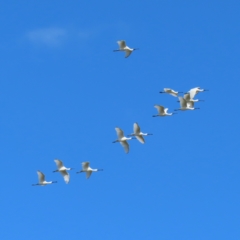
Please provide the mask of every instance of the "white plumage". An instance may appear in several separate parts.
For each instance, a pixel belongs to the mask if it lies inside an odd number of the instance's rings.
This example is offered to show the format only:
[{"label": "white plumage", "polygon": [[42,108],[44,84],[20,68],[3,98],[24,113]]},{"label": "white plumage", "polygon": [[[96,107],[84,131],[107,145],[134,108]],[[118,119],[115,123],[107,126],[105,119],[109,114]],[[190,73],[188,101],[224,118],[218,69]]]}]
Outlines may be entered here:
[{"label": "white plumage", "polygon": [[177,97],[179,93],[183,93],[181,92],[175,91],[172,89],[168,88],[164,88],[164,91],[163,92],[161,91],[158,93],[165,93],[169,94],[175,97]]},{"label": "white plumage", "polygon": [[161,116],[162,117],[167,116],[171,116],[176,113],[168,113],[167,110],[168,112],[168,108],[164,108],[163,106],[159,105],[155,105],[153,106],[157,109],[158,113],[157,115],[153,115],[153,117],[155,117]]},{"label": "white plumage", "polygon": [[87,179],[91,176],[92,172],[103,171],[103,169],[92,169],[90,166],[90,162],[82,162],[82,170],[76,173],[80,173],[84,172],[86,173],[86,177]]},{"label": "white plumage", "polygon": [[194,99],[195,96],[200,92],[209,91],[205,89],[201,89],[200,87],[196,87],[191,89],[190,89],[188,93],[190,94],[190,98],[193,99]]},{"label": "white plumage", "polygon": [[192,101],[187,102],[183,97],[179,97],[180,104],[180,108],[179,109],[175,109],[175,111],[180,110],[184,111],[187,110],[195,110],[200,108],[194,108],[194,102]]},{"label": "white plumage", "polygon": [[62,161],[58,159],[55,159],[54,161],[56,164],[58,169],[52,172],[60,172],[60,173],[63,177],[65,182],[67,183],[65,184],[68,184],[70,180],[70,176],[68,172],[66,171],[74,169],[72,168],[67,168],[64,166]]},{"label": "white plumage", "polygon": [[119,40],[121,41],[117,41],[118,45],[119,45],[119,49],[113,51],[116,51],[114,52],[119,51],[125,51],[125,58],[129,57],[131,53],[135,50],[138,50],[138,48],[129,48],[126,44],[125,40]]},{"label": "white plumage", "polygon": [[40,185],[41,186],[45,186],[49,184],[56,183],[58,182],[56,181],[51,181],[47,182],[45,179],[45,175],[40,171],[37,171],[38,178],[39,182],[36,184],[31,184],[34,186]]},{"label": "white plumage", "polygon": [[128,136],[135,136],[140,143],[144,144],[145,142],[145,140],[143,136],[151,135],[153,134],[147,133],[142,133],[139,125],[137,124],[139,123],[134,123],[133,125],[133,129],[134,133],[133,133]]},{"label": "white plumage", "polygon": [[129,151],[129,143],[128,145],[127,141],[133,139],[132,137],[128,138],[124,136],[124,132],[119,128],[117,127],[115,128],[118,138],[117,140],[113,141],[113,143],[119,142],[123,147],[126,153],[130,152]]}]

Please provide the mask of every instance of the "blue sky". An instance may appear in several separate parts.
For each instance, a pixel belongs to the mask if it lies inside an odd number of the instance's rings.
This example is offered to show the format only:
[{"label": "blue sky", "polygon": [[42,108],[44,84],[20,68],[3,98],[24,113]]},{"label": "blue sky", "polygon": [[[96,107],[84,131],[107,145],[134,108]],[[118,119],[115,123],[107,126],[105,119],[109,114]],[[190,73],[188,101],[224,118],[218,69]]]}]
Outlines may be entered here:
[{"label": "blue sky", "polygon": [[[0,207],[1,239],[90,239],[120,240],[125,239],[203,240],[222,239],[235,240],[240,238],[240,202],[239,122],[240,112],[238,106],[239,89],[239,41],[240,1],[153,1],[149,2],[125,1],[52,1],[10,1],[1,2],[0,12],[1,30],[0,43],[1,59],[0,83],[1,173],[1,202]],[[184,92],[198,86],[210,90],[196,96],[206,101],[195,104],[202,109],[196,111],[182,112],[169,118],[151,118],[156,113],[155,104],[167,106],[170,112],[179,106],[176,98],[158,93],[166,86]],[[142,145],[135,140],[130,141],[130,154],[125,154],[120,144],[111,144],[116,139],[115,126],[122,128],[126,134],[132,133],[133,122],[138,122],[143,132],[152,132],[153,136],[146,137],[146,144]],[[59,173],[52,173],[55,168],[54,158],[62,159],[67,167],[72,167],[70,184],[66,185]],[[129,47],[140,47],[126,60],[123,53],[111,51],[117,48],[116,40],[125,39]],[[90,161],[92,168],[104,168],[103,172],[94,173],[87,181],[84,174],[74,174],[80,169],[82,161]],[[58,180],[57,184],[44,187],[32,187],[31,183],[37,183],[37,170],[44,171],[47,180]]]}]

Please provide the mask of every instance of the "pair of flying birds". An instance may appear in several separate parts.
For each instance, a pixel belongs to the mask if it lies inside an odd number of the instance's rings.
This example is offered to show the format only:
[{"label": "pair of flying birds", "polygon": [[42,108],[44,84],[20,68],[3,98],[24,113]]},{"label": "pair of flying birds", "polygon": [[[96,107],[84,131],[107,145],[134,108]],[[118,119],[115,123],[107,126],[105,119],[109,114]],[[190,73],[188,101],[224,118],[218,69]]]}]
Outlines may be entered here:
[{"label": "pair of flying birds", "polygon": [[[59,172],[63,177],[65,182],[68,184],[70,180],[70,176],[68,172],[67,171],[74,169],[72,168],[66,168],[61,160],[56,159],[54,160],[57,166],[57,170],[53,171],[54,172]],[[90,166],[90,162],[82,162],[82,170],[76,173],[80,173],[84,172],[86,173],[86,177],[87,179],[91,176],[92,172],[102,171],[104,169],[92,169]],[[45,180],[45,176],[41,171],[37,171],[38,178],[39,182],[36,184],[31,184],[34,186],[39,186],[37,185],[43,186],[54,183],[57,183],[57,181],[47,181]]]},{"label": "pair of flying birds", "polygon": [[143,144],[145,143],[144,137],[142,136],[152,135],[154,134],[149,133],[145,133],[141,132],[140,127],[138,124],[139,123],[134,123],[133,126],[134,133],[127,135],[130,137],[125,137],[124,134],[123,130],[117,127],[115,128],[117,135],[118,139],[112,142],[114,143],[119,142],[123,147],[126,153],[130,152],[129,151],[129,145],[127,141],[132,139],[136,139]]}]

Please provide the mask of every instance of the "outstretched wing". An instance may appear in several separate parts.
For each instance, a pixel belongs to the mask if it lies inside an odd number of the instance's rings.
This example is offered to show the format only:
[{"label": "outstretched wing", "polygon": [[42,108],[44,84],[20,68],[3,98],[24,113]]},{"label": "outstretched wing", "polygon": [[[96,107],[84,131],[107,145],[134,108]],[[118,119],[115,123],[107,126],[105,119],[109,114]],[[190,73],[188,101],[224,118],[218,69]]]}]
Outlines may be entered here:
[{"label": "outstretched wing", "polygon": [[159,105],[154,105],[154,106],[157,110],[160,115],[163,114],[164,114],[164,107]]},{"label": "outstretched wing", "polygon": [[172,89],[168,88],[164,88],[164,91],[169,94],[175,97],[177,97],[178,93],[179,92],[177,92]]},{"label": "outstretched wing", "polygon": [[124,137],[124,133],[120,128],[116,127],[115,129],[118,137],[118,139],[122,139]]},{"label": "outstretched wing", "polygon": [[63,162],[60,160],[56,159],[54,160],[56,164],[58,169],[61,169],[59,168],[63,167]]},{"label": "outstretched wing", "polygon": [[139,134],[140,132],[140,128],[138,124],[136,123],[135,122],[133,126],[134,134]]},{"label": "outstretched wing", "polygon": [[63,176],[64,180],[66,183],[67,184],[68,184],[70,180],[70,176],[68,172],[65,170],[64,171],[60,171],[61,175]]},{"label": "outstretched wing", "polygon": [[126,46],[126,42],[123,40],[117,41],[118,44],[120,49],[124,49]]},{"label": "outstretched wing", "polygon": [[92,172],[93,171],[87,171],[86,173],[86,177],[87,179],[91,176]]},{"label": "outstretched wing", "polygon": [[88,170],[90,162],[82,162],[82,169],[84,170]]},{"label": "outstretched wing", "polygon": [[41,171],[37,171],[39,182],[39,183],[43,183],[45,180],[45,176]]},{"label": "outstretched wing", "polygon": [[184,97],[183,97],[186,101],[190,101],[190,93],[188,93],[184,94]]},{"label": "outstretched wing", "polygon": [[190,97],[192,100],[198,92],[197,93],[197,88],[194,88],[189,91]]},{"label": "outstretched wing", "polygon": [[180,101],[181,108],[186,108],[187,107],[187,103],[185,99],[183,97],[179,97],[179,101]]},{"label": "outstretched wing", "polygon": [[171,89],[169,88],[164,88],[164,92],[169,93],[171,92]]},{"label": "outstretched wing", "polygon": [[124,149],[125,153],[128,153],[129,151],[129,143],[128,145],[127,141],[122,141],[120,142]]},{"label": "outstretched wing", "polygon": [[126,51],[125,49],[125,58],[129,57],[132,52],[132,51],[127,49]]},{"label": "outstretched wing", "polygon": [[144,136],[139,135],[141,136],[136,136],[137,140],[141,143],[144,144],[145,142],[144,138],[142,137]]}]

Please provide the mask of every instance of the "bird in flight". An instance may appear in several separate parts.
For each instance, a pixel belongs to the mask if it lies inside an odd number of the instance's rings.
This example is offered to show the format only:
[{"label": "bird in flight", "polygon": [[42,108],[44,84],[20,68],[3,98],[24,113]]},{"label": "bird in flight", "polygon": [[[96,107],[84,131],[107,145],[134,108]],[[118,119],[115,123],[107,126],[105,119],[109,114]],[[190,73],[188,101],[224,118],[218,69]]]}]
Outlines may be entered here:
[{"label": "bird in flight", "polygon": [[201,89],[200,87],[196,87],[191,89],[190,89],[188,93],[190,94],[190,98],[193,99],[194,99],[195,95],[197,95],[199,92],[210,91],[206,89]]},{"label": "bird in flight", "polygon": [[131,53],[135,50],[137,50],[140,48],[128,48],[130,47],[126,46],[126,42],[123,40],[119,40],[121,41],[117,41],[118,45],[119,45],[119,49],[115,50],[113,50],[114,52],[121,51],[125,51],[125,58],[129,57]]},{"label": "bird in flight", "polygon": [[41,171],[37,171],[38,179],[40,181],[36,184],[32,184],[32,186],[45,186],[50,184],[57,183],[57,181],[49,181],[49,182],[45,180],[45,176]]},{"label": "bird in flight", "polygon": [[82,170],[81,170],[78,172],[76,173],[80,173],[84,172],[86,173],[86,177],[87,179],[91,176],[92,172],[103,171],[103,169],[93,169],[89,166],[90,164],[90,162],[82,162]]},{"label": "bird in flight", "polygon": [[70,176],[68,172],[66,171],[74,169],[72,168],[67,168],[64,166],[62,161],[58,159],[56,159],[54,160],[56,164],[58,169],[52,172],[60,172],[63,177],[65,182],[67,183],[65,184],[68,184],[70,180]]},{"label": "bird in flight", "polygon": [[124,132],[119,128],[117,127],[115,128],[118,138],[117,140],[113,141],[113,143],[119,142],[123,147],[125,152],[128,153],[129,151],[129,143],[128,145],[127,141],[135,138],[131,137],[128,138],[124,136]]},{"label": "bird in flight", "polygon": [[140,129],[140,125],[139,127],[138,123],[134,123],[133,126],[133,130],[135,132],[127,136],[135,136],[138,141],[143,144],[145,143],[145,140],[143,136],[152,135],[154,134],[148,133],[142,133]]},{"label": "bird in flight", "polygon": [[160,91],[159,93],[166,93],[171,95],[175,97],[179,97],[178,96],[179,93],[183,93],[184,92],[179,92],[175,91],[172,89],[168,88],[164,88],[164,91]]},{"label": "bird in flight", "polygon": [[153,115],[153,117],[155,117],[162,116],[160,117],[168,116],[172,116],[173,114],[177,114],[175,113],[168,113],[167,110],[168,112],[168,108],[164,108],[163,106],[159,105],[155,105],[153,106],[157,109],[158,113],[157,115]]}]

